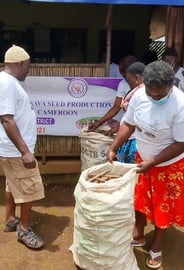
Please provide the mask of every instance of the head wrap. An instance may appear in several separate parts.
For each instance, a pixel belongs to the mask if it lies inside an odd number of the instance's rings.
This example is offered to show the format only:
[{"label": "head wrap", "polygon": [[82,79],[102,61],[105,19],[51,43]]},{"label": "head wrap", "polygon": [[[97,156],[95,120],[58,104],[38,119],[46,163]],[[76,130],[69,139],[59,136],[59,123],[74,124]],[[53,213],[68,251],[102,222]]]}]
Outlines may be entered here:
[{"label": "head wrap", "polygon": [[28,53],[22,48],[18,46],[14,45],[8,49],[5,54],[4,58],[4,62],[7,63],[16,63],[30,59],[30,57]]}]

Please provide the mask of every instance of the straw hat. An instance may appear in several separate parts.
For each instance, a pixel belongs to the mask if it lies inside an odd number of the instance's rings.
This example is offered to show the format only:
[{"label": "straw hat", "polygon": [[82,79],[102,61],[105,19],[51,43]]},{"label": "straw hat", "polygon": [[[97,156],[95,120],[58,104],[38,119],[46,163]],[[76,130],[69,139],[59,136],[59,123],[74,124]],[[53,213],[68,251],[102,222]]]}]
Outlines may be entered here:
[{"label": "straw hat", "polygon": [[7,63],[16,63],[30,59],[30,57],[28,53],[22,48],[18,46],[14,45],[8,49],[5,54],[4,58],[4,62]]}]

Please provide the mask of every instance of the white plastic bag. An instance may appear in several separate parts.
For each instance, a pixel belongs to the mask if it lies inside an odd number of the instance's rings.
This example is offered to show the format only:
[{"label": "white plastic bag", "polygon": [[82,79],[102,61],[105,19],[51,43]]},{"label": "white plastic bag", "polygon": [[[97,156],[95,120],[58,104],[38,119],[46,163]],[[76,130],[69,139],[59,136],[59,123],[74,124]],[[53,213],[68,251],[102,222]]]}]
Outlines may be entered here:
[{"label": "white plastic bag", "polygon": [[[74,261],[81,269],[88,270],[138,270],[138,268],[131,243],[135,218],[134,211],[134,189],[137,176],[136,171],[136,165],[132,164],[127,164],[118,162],[114,162],[112,165],[108,163],[94,166],[82,172],[74,192],[76,202],[74,212],[74,231],[73,244],[70,248],[73,254]],[[118,178],[113,179],[103,183],[93,183],[86,180],[89,173],[97,173],[108,168],[111,174],[122,175]]]},{"label": "white plastic bag", "polygon": [[113,140],[111,137],[109,137],[97,132],[86,132],[85,129],[82,129],[79,134],[80,141],[81,147],[81,164],[82,162],[81,171],[82,171],[86,169],[95,165],[101,164],[105,163],[107,159],[107,155],[109,148],[109,147]]}]

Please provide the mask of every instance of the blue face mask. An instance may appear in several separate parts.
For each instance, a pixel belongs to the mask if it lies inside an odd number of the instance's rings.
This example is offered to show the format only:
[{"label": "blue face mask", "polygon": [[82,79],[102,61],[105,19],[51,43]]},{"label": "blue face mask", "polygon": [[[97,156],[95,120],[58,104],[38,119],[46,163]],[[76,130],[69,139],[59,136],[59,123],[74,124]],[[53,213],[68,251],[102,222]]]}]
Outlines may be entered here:
[{"label": "blue face mask", "polygon": [[157,105],[163,105],[168,102],[170,94],[170,92],[168,95],[158,100],[153,99],[153,98],[148,95],[147,96],[149,100],[153,103]]}]

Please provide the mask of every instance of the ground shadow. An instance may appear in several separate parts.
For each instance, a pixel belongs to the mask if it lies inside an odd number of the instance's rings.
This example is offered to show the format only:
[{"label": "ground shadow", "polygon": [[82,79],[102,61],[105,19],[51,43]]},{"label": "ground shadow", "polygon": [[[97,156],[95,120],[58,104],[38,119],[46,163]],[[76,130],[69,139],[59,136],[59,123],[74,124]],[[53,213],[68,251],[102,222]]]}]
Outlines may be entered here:
[{"label": "ground shadow", "polygon": [[58,184],[52,183],[50,183],[46,185],[44,185],[45,187],[45,198],[39,201],[35,202],[35,205],[39,205],[44,207],[59,206],[74,206],[75,202],[74,195],[73,195],[75,187],[75,184],[69,184],[71,185],[63,184],[62,182]]},{"label": "ground shadow", "polygon": [[[175,227],[171,226],[166,232],[164,237],[163,244],[163,261],[162,266],[157,270],[183,270],[184,264],[184,256],[179,256],[184,249],[184,230],[183,228]],[[134,248],[134,252],[138,263],[139,268],[142,270],[147,270],[151,268],[146,267],[146,266],[145,262],[148,255],[148,252],[150,248],[151,242],[151,240],[153,236],[153,231],[151,230],[150,232],[146,234],[146,240],[148,241],[148,245],[146,247],[142,248]]]},{"label": "ground shadow", "polygon": [[61,236],[65,228],[69,226],[71,219],[67,216],[57,216],[46,213],[41,213],[34,210],[32,210],[31,213],[31,224],[35,231],[44,239],[45,245],[44,249],[45,249],[51,252],[55,252],[59,250],[60,250],[60,244],[56,244],[56,240]]},{"label": "ground shadow", "polygon": [[172,270],[174,269],[179,270],[183,270],[184,268],[184,257],[182,254],[182,253],[184,249],[184,228],[170,227],[166,232],[164,239],[163,248],[163,270]]}]

